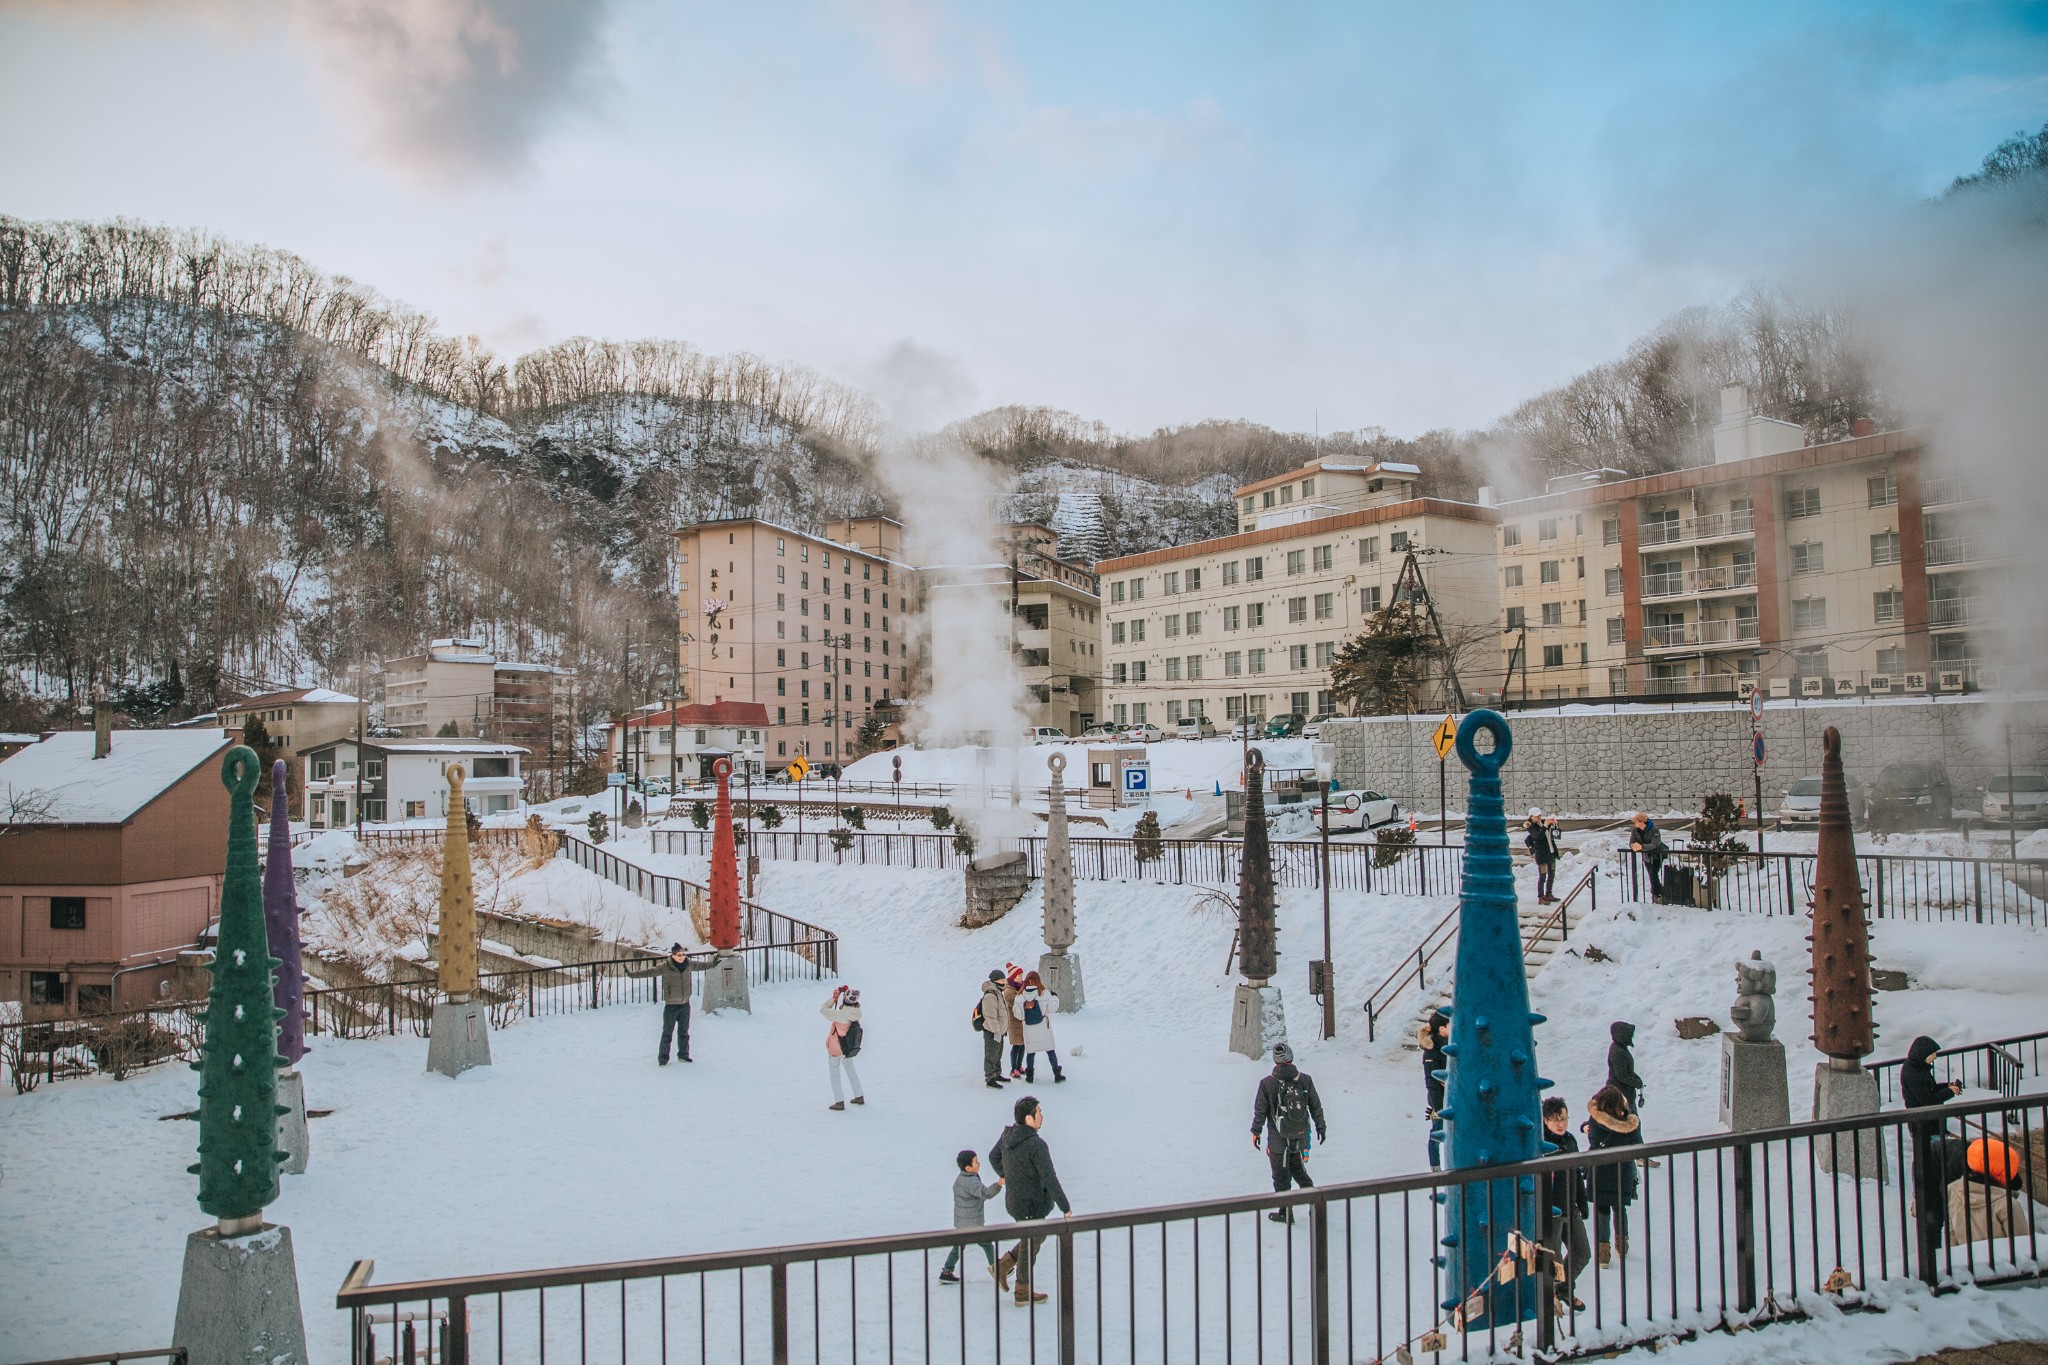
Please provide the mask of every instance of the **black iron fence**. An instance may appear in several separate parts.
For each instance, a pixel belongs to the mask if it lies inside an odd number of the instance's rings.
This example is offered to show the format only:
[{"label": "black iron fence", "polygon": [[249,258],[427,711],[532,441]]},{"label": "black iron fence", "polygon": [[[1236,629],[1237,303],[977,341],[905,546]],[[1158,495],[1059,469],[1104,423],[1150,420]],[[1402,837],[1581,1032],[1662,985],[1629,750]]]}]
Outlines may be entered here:
[{"label": "black iron fence", "polygon": [[[1076,838],[1069,840],[1075,877],[1086,880],[1148,881],[1175,884],[1235,885],[1243,847],[1240,840],[1161,840],[1151,843],[1130,839]],[[949,834],[754,830],[746,850],[763,859],[910,868],[958,868],[989,850],[961,848]],[[1428,844],[1388,846],[1333,842],[1329,847],[1332,888],[1405,895],[1455,896],[1462,867],[1463,847]],[[1270,842],[1275,884],[1288,887],[1320,886],[1320,844],[1313,840]],[[701,857],[709,852],[711,835],[708,831],[663,829],[651,832],[652,852]],[[1031,876],[1042,876],[1045,839],[1041,835],[1018,841]]]},{"label": "black iron fence", "polygon": [[[1855,859],[1871,918],[2038,925],[2048,922],[2048,860],[1859,853]],[[1816,855],[1779,852],[1711,853],[1680,847],[1667,852],[1654,879],[1644,856],[1625,849],[1616,854],[1624,891],[1631,901],[1649,899],[1654,881],[1661,891],[1700,906],[1759,913],[1805,914],[1809,906]],[[1684,870],[1674,888],[1672,869]]]},{"label": "black iron fence", "polygon": [[[2040,1078],[2044,1040],[2048,1042],[2048,1030],[1983,1042],[1944,1047],[1934,1058],[1938,1081],[1960,1081],[1965,1087],[1992,1090],[2009,1097],[2018,1097],[2028,1076]],[[1887,1102],[1899,1100],[1899,1076],[1906,1059],[1899,1057],[1867,1064],[1867,1069],[1879,1079],[1881,1097]]]},{"label": "black iron fence", "polygon": [[[336,1297],[350,1317],[353,1365],[436,1357],[447,1365],[559,1358],[699,1362],[1021,1361],[1386,1360],[1402,1349],[1414,1358],[1488,1359],[1506,1351],[1581,1354],[1806,1316],[1824,1300],[1840,1307],[1879,1306],[1887,1288],[1915,1279],[1937,1286],[2040,1278],[2043,1234],[2019,1217],[2003,1220],[2009,1192],[1977,1184],[1951,1190],[1917,1184],[1916,1134],[1898,1112],[1749,1133],[1720,1134],[1467,1171],[1435,1173],[1040,1222],[375,1286],[371,1261],[357,1261]],[[1443,1195],[1501,1201],[1502,1217],[1522,1180],[1567,1189],[1578,1174],[1633,1196],[1607,1204],[1612,1260],[1547,1293],[1557,1218],[1510,1241],[1494,1279],[1473,1294],[1446,1279]],[[2042,1138],[2048,1098],[1949,1105],[1942,1115],[1965,1134],[1997,1136],[2018,1156],[2023,1200],[2048,1193]],[[982,1243],[1015,1254],[1022,1237],[1033,1299],[1004,1292],[986,1272]],[[936,1282],[940,1262],[957,1249],[966,1271],[957,1287]]]}]

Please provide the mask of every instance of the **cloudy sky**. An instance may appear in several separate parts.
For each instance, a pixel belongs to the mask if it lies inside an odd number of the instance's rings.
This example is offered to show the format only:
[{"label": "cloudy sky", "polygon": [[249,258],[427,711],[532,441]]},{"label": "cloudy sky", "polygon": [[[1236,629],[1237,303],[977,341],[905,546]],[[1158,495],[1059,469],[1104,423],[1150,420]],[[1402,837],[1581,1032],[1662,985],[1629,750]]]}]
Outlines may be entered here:
[{"label": "cloudy sky", "polygon": [[592,0],[0,0],[0,211],[27,218],[126,217],[209,229],[295,251],[512,352],[571,335],[680,337],[711,350],[745,349],[862,383],[912,348],[933,358],[940,417],[1004,402],[1052,403],[1131,431],[1222,415],[1304,428],[1473,426],[1625,345],[1660,316],[1766,278],[1792,281],[1841,243],[1937,191],[2009,133],[2048,122],[2048,5],[1975,2],[1659,5],[979,4],[929,0],[750,0],[745,5]]}]

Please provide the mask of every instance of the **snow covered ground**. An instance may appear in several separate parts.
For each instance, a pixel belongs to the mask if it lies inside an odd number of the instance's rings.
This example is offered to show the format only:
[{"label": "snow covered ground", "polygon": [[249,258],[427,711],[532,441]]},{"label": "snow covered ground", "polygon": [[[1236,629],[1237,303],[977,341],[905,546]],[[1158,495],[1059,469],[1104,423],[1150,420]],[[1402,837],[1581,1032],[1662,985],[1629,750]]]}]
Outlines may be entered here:
[{"label": "snow covered ground", "polygon": [[[767,863],[758,899],[841,934],[843,979],[862,989],[868,1040],[859,1062],[870,1104],[829,1113],[817,982],[757,987],[755,1014],[697,1020],[693,1066],[655,1067],[657,1006],[629,1006],[521,1023],[493,1039],[494,1066],[453,1081],[424,1073],[424,1040],[320,1041],[304,1066],[313,1120],[311,1170],[289,1178],[271,1216],[293,1227],[309,1328],[318,1360],[342,1360],[344,1323],[330,1296],[355,1257],[375,1257],[378,1280],[601,1261],[945,1226],[954,1150],[991,1144],[1016,1093],[985,1090],[969,1014],[988,969],[1038,959],[1039,892],[985,930],[961,930],[959,872]],[[1187,887],[1083,882],[1077,888],[1088,1010],[1056,1021],[1069,1083],[1034,1087],[1049,1107],[1045,1132],[1077,1209],[1099,1211],[1265,1189],[1266,1163],[1247,1143],[1252,1089],[1265,1068],[1228,1053],[1230,920]],[[94,1077],[0,1098],[0,1304],[40,1304],[37,1313],[0,1312],[0,1361],[164,1341],[170,1328],[184,1235],[206,1221],[194,1202],[191,1123],[162,1120],[194,1107],[193,1073],[162,1066],[120,1083]],[[1806,1116],[1801,920],[1618,904],[1610,882],[1572,946],[1598,945],[1612,962],[1562,954],[1534,985],[1542,1065],[1577,1111],[1603,1078],[1609,1021],[1634,1019],[1651,1139],[1714,1130],[1718,1044],[1678,1040],[1672,1018],[1726,1014],[1734,959],[1760,947],[1781,965],[1780,1030],[1794,1054],[1793,1117]],[[1303,977],[1322,945],[1317,893],[1282,892],[1282,982],[1301,1065],[1318,1079],[1332,1131],[1311,1166],[1324,1182],[1410,1172],[1425,1164],[1420,1064],[1393,1036],[1367,1047],[1361,1014],[1346,1009],[1335,1041],[1320,1042]],[[2048,931],[1902,924],[1880,927],[1877,961],[1909,971],[1916,988],[1879,997],[1880,1055],[1899,1054],[1916,1031],[1960,1041],[2041,1027]],[[1446,901],[1336,895],[1336,954],[1344,998],[1355,1002],[1444,912]],[[527,913],[611,919],[615,889],[562,862],[507,881]],[[1919,1313],[1910,1340],[1969,1342],[1970,1323],[2004,1311],[2048,1317],[2014,1295],[1970,1296]],[[672,919],[620,929],[646,943],[684,936]],[[701,880],[702,859],[645,859]],[[1768,1353],[1781,1338],[1764,1332],[1735,1342]]]}]

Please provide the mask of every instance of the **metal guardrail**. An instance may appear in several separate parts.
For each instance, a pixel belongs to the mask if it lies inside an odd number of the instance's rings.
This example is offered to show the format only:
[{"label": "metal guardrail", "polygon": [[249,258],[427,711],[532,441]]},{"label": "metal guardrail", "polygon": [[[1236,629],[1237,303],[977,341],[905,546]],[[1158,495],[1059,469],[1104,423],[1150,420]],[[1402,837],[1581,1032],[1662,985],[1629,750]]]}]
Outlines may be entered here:
[{"label": "metal guardrail", "polygon": [[[1855,860],[1871,918],[2038,925],[2048,922],[2048,860],[1858,853]],[[1711,908],[1770,914],[1804,914],[1808,907],[1815,860],[1814,854],[1771,852],[1712,853],[1676,846],[1666,853],[1662,866],[1683,865],[1694,871],[1694,901]],[[1649,899],[1651,879],[1640,855],[1624,848],[1616,853],[1624,891],[1632,900]]]},{"label": "metal guardrail", "polygon": [[[2043,1043],[2048,1040],[2048,1030],[1982,1042],[1945,1046],[1935,1055],[1936,1069],[1940,1081],[1962,1081],[1966,1087],[1994,1090],[2010,1099],[2018,1096],[2026,1075],[2041,1076]],[[1879,1079],[1882,1100],[1897,1100],[1898,1081],[1906,1058],[1900,1057],[1868,1063],[1865,1068]]]},{"label": "metal guardrail", "polygon": [[[2040,1278],[2043,1230],[1992,1234],[1974,1221],[1946,1232],[1916,1193],[1917,1123],[1891,1113],[1564,1155],[1526,1162],[1024,1223],[376,1286],[371,1261],[357,1260],[335,1297],[351,1320],[352,1365],[407,1359],[405,1323],[443,1323],[441,1365],[561,1358],[719,1362],[999,1360],[1077,1362],[1119,1360],[1385,1360],[1394,1353],[1491,1359],[1532,1348],[1553,1358],[1802,1317],[1819,1297],[1840,1308],[1878,1305],[1887,1289],[1915,1280],[1938,1287]],[[1487,1323],[1462,1331],[1445,1307],[1443,1196],[1456,1186],[1507,1211],[1521,1183],[1582,1174],[1620,1187],[1623,1164],[1637,1175],[1611,1268],[1590,1267],[1576,1287],[1583,1309],[1509,1274]],[[2048,1097],[1946,1105],[1942,1115],[2002,1137],[2021,1154],[2029,1187],[2040,1191]],[[981,1273],[977,1243],[1008,1244],[1035,1240],[1040,1301],[1014,1302]],[[935,1285],[935,1257],[958,1247],[970,1268],[959,1287]]]},{"label": "metal guardrail", "polygon": [[172,1365],[186,1365],[188,1357],[187,1347],[178,1346],[147,1350],[127,1351],[78,1356],[57,1360],[34,1362],[30,1365],[116,1365],[120,1362],[149,1359],[165,1359]]}]

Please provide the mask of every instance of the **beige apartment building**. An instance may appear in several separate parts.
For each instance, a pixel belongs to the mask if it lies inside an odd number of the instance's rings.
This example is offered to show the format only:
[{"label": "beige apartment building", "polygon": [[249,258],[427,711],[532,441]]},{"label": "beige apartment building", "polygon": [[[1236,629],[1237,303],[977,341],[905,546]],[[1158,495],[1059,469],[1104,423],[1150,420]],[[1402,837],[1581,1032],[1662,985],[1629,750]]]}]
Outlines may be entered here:
[{"label": "beige apartment building", "polygon": [[459,736],[530,744],[545,757],[553,731],[556,683],[574,673],[554,666],[499,658],[479,639],[451,637],[432,640],[421,654],[385,661],[380,671],[383,699],[383,728],[407,737],[436,737],[451,722]]},{"label": "beige apartment building", "polygon": [[355,734],[363,708],[358,697],[328,688],[307,688],[270,693],[221,706],[217,712],[221,727],[241,731],[253,720],[260,720],[272,741],[288,756],[294,758],[307,749]]},{"label": "beige apartment building", "polygon": [[1016,650],[1032,726],[1057,728],[1074,737],[1097,721],[1097,675],[1101,666],[1099,580],[1095,572],[1061,557],[1057,533],[1039,524],[1019,523],[1010,528],[1016,621]]},{"label": "beige apartment building", "polygon": [[1103,561],[1096,565],[1103,584],[1104,717],[1111,724],[1148,722],[1168,727],[1185,716],[1202,715],[1220,726],[1244,714],[1264,716],[1295,712],[1310,716],[1336,711],[1328,673],[1336,650],[1387,604],[1410,552],[1450,637],[1487,642],[1477,654],[1490,666],[1500,600],[1494,508],[1417,496],[1420,471],[1414,465],[1320,462],[1236,489],[1240,529],[1235,535]]},{"label": "beige apartment building", "polygon": [[874,517],[830,522],[819,536],[751,518],[709,521],[678,531],[681,699],[695,703],[758,702],[767,710],[766,763],[771,772],[797,754],[838,763],[852,756],[861,726],[874,714],[893,721],[896,703],[907,691],[910,569],[901,560],[901,525],[888,518]]},{"label": "beige apartment building", "polygon": [[1924,432],[1861,432],[1848,440],[1807,447],[1800,427],[1754,415],[1741,388],[1724,391],[1711,464],[1634,479],[1605,470],[1554,482],[1552,492],[1500,506],[1499,547],[1504,634],[1501,670],[1489,687],[1513,700],[1636,695],[1737,695],[1759,682],[1779,696],[1958,691],[1997,683],[1986,660],[1993,652],[1992,583],[2009,565],[2005,549],[1972,529],[1971,489],[1932,466]]}]

